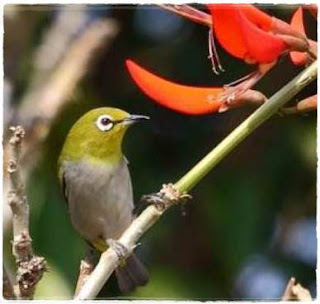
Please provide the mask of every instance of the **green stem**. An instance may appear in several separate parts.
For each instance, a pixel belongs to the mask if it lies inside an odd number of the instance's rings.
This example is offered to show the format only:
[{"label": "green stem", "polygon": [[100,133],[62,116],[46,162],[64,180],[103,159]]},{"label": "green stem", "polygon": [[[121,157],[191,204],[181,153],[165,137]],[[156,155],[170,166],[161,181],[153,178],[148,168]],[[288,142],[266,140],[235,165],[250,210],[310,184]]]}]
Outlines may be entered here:
[{"label": "green stem", "polygon": [[188,172],[175,184],[175,188],[182,193],[188,192],[205,176],[225,157],[240,143],[259,126],[274,114],[287,102],[307,85],[317,77],[317,61],[316,61],[298,75],[291,81],[275,94],[252,114],[232,132]]}]

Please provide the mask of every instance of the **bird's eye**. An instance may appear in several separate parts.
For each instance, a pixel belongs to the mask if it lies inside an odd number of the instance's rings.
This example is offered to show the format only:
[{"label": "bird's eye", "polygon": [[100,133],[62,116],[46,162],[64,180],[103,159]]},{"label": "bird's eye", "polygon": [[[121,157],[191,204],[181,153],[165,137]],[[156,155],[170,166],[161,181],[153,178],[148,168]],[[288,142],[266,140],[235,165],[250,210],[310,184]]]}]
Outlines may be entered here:
[{"label": "bird's eye", "polygon": [[96,122],[96,124],[99,129],[100,130],[104,132],[107,131],[109,131],[114,125],[113,121],[111,117],[107,115],[102,115],[100,116],[99,116]]}]

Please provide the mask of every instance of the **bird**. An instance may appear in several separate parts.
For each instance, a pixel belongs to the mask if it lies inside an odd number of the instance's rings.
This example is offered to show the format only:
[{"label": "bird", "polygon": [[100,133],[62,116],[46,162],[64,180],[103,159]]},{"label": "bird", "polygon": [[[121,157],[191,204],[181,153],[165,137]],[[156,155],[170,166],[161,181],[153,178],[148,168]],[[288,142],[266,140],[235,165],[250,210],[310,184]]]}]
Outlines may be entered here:
[{"label": "bird", "polygon": [[[77,120],[68,133],[58,159],[58,175],[61,188],[66,201],[69,215],[73,226],[78,233],[96,249],[101,252],[105,251],[110,245],[109,241],[118,239],[134,219],[133,209],[134,211],[133,194],[130,173],[128,167],[128,162],[122,151],[122,144],[124,136],[130,126],[139,121],[148,120],[148,116],[130,114],[118,108],[100,107],[89,111]],[[125,293],[133,291],[136,287],[145,285],[148,281],[148,271],[133,252],[115,271],[120,292]]]}]

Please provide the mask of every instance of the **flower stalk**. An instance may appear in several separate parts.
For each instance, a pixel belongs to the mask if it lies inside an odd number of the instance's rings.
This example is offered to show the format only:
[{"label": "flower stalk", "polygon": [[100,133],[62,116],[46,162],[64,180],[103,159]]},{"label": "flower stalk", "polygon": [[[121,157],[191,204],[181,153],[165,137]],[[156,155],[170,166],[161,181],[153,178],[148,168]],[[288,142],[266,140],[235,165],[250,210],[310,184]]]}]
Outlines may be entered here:
[{"label": "flower stalk", "polygon": [[199,181],[203,178],[225,157],[239,144],[258,127],[275,113],[277,113],[280,108],[294,96],[317,77],[317,61],[315,61],[280,90],[270,98],[233,131],[208,154],[189,171],[177,182],[175,183],[174,187],[181,193],[189,192]]}]

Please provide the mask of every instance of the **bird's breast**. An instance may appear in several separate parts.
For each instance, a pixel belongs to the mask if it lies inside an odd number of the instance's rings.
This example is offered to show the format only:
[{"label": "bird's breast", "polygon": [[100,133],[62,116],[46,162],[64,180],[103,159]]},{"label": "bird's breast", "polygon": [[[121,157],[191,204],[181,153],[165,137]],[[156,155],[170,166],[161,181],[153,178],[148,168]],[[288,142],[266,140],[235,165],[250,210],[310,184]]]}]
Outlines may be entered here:
[{"label": "bird's breast", "polygon": [[65,190],[68,202],[68,206],[72,223],[75,228],[83,237],[91,242],[95,242],[101,239],[104,241],[109,238],[118,238],[131,222],[132,220],[133,200],[131,182],[130,176],[126,162],[122,160],[119,164],[93,163],[83,161],[75,163],[69,162],[64,162],[64,172]]}]

